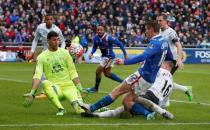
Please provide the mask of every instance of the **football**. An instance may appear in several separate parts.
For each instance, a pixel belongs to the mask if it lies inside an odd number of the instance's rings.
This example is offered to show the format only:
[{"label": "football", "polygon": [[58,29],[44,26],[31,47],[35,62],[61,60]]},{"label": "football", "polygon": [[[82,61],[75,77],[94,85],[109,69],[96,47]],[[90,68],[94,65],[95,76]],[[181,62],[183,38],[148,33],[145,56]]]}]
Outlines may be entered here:
[{"label": "football", "polygon": [[83,47],[79,44],[72,44],[70,45],[72,46],[68,47],[68,50],[73,59],[80,58],[83,54]]}]

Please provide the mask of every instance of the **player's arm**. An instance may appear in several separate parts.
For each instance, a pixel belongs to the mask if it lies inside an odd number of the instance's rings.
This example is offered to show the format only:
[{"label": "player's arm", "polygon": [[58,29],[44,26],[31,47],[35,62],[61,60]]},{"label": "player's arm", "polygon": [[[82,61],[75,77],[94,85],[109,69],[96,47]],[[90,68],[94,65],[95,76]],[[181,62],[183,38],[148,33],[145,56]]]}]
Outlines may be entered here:
[{"label": "player's arm", "polygon": [[125,49],[122,43],[123,42],[121,42],[117,39],[110,36],[108,37],[109,39],[108,40],[112,43],[116,44],[119,48],[120,46],[121,51],[122,50],[124,57],[124,59],[127,59],[128,57]]},{"label": "player's arm", "polygon": [[65,39],[60,29],[58,27],[58,33],[61,45],[60,47],[63,48],[65,48],[66,44],[65,43]]},{"label": "player's arm", "polygon": [[76,87],[81,93],[83,90],[79,77],[77,77],[72,80]]},{"label": "player's arm", "polygon": [[65,61],[67,65],[70,77],[70,78],[73,82],[77,88],[81,93],[82,89],[82,86],[77,72],[75,66],[71,57],[67,51],[66,56],[66,60]]},{"label": "player's arm", "polygon": [[32,42],[32,44],[31,49],[29,53],[26,57],[27,60],[29,60],[33,58],[34,53],[37,46],[38,40],[40,39],[41,35],[39,33],[39,29],[40,31],[39,27],[40,26],[38,26],[35,33],[34,38]]},{"label": "player's arm", "polygon": [[170,37],[169,37],[173,43],[174,43],[177,48],[178,59],[177,60],[177,64],[179,68],[183,68],[184,64],[183,66],[182,59],[182,46],[177,35],[175,31],[171,33],[170,32]]},{"label": "player's arm", "polygon": [[177,64],[179,68],[183,68],[184,64],[183,66],[182,57],[182,53],[183,55],[182,50],[182,46],[180,42],[176,42],[175,44],[177,48],[178,59],[177,60]]},{"label": "player's arm", "polygon": [[26,97],[23,105],[25,106],[23,107],[27,107],[31,106],[35,97],[35,94],[39,86],[41,81],[41,77],[43,72],[43,65],[41,60],[39,59],[38,58],[36,67],[35,72],[33,77],[32,86],[32,87],[29,93],[24,94],[24,97]]},{"label": "player's arm", "polygon": [[151,43],[148,48],[146,48],[144,52],[141,54],[130,59],[128,59],[124,60],[123,64],[126,65],[135,64],[141,62],[145,60],[156,53],[160,50],[160,47],[157,45],[155,45]]},{"label": "player's arm", "polygon": [[89,58],[92,58],[92,56],[96,51],[98,47],[98,44],[94,38],[93,41],[93,45],[90,55],[89,53]]}]

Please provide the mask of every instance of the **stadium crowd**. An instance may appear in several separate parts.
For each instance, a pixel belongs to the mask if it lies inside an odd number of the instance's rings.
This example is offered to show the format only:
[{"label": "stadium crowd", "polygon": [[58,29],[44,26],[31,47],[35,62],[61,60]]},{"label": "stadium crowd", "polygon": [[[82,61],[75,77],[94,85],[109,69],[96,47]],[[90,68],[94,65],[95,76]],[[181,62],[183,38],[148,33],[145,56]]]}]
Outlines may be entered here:
[{"label": "stadium crowd", "polygon": [[44,15],[48,12],[52,13],[55,18],[55,24],[58,25],[66,39],[72,39],[72,37],[79,36],[82,45],[91,44],[95,29],[97,25],[105,25],[108,32],[117,37],[127,46],[139,46],[145,43],[144,24],[146,20],[155,18],[159,12],[169,12],[170,16],[169,15],[170,26],[175,29],[180,38],[181,44],[188,46],[195,46],[200,47],[202,42],[209,43],[210,41],[210,33],[209,28],[210,14],[208,10],[210,6],[209,0],[88,0],[46,0],[0,0],[0,42],[12,42],[15,44],[20,44],[24,42],[31,42],[33,39],[33,35],[39,23],[43,22]]}]

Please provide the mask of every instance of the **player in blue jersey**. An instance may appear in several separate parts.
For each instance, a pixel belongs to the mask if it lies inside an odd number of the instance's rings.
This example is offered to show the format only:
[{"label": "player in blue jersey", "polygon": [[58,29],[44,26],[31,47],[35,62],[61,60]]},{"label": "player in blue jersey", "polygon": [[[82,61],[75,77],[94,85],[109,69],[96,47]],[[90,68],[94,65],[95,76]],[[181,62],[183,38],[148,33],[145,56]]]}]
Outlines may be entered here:
[{"label": "player in blue jersey", "polygon": [[113,80],[121,83],[123,80],[115,74],[111,72],[111,68],[112,68],[114,64],[115,54],[113,50],[113,46],[116,45],[122,50],[123,54],[125,59],[127,59],[127,54],[123,45],[119,40],[114,37],[113,37],[109,34],[106,33],[104,27],[102,26],[98,26],[97,29],[97,34],[94,38],[93,40],[94,44],[91,52],[89,55],[90,59],[96,51],[98,47],[99,48],[102,54],[102,59],[99,66],[97,67],[96,72],[95,86],[92,88],[87,88],[86,91],[89,92],[97,92],[101,81],[102,75],[101,77],[102,72],[103,72],[105,76]]},{"label": "player in blue jersey", "polygon": [[[149,39],[150,39],[148,46],[143,53],[133,58],[124,60],[120,59],[117,60],[117,64],[122,64],[126,65],[135,64],[140,62],[145,61],[143,65],[133,74],[128,77],[109,94],[104,97],[95,103],[90,105],[88,104],[80,103],[80,106],[89,111],[89,112],[93,112],[98,109],[102,107],[106,106],[110,104],[121,95],[128,92],[134,91],[135,90],[137,86],[133,86],[134,82],[135,83],[139,84],[137,89],[140,89],[140,92],[145,92],[154,82],[158,71],[163,61],[164,61],[169,48],[166,39],[165,39],[160,35],[159,34],[159,30],[160,28],[157,22],[158,21],[151,20],[153,21],[148,21],[146,25],[146,34],[148,38]],[[133,109],[138,110],[138,105],[137,103]]]},{"label": "player in blue jersey", "polygon": [[[155,81],[151,87],[147,90],[146,90],[145,94],[137,94],[139,93],[143,93],[137,89],[133,91],[131,91],[124,96],[122,104],[124,105],[116,108],[117,109],[112,110],[108,110],[103,112],[99,112],[89,113],[87,112],[82,114],[82,116],[87,117],[98,117],[102,118],[111,117],[115,117],[119,116],[122,112],[126,111],[131,113],[133,115],[143,115],[148,120],[155,119],[155,116],[154,118],[156,112],[164,117],[168,119],[172,119],[174,118],[173,114],[169,112],[165,113],[166,111],[160,108],[166,105],[166,101],[169,100],[169,96],[171,95],[173,87],[173,80],[172,76],[170,72],[172,69],[174,65],[174,61],[164,61],[164,62],[159,70]],[[138,82],[134,83],[133,82],[133,86],[137,85],[135,88],[139,88],[138,87]],[[137,102],[139,104],[140,102],[140,105],[136,106]],[[134,107],[137,109],[132,109]]]}]

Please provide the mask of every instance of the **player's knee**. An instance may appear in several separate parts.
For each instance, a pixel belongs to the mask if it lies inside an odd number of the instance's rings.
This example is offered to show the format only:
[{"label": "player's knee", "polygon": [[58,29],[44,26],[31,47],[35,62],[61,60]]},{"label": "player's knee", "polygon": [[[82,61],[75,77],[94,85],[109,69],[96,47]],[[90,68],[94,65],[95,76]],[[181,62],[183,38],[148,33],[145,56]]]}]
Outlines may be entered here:
[{"label": "player's knee", "polygon": [[111,74],[106,72],[104,72],[104,76],[106,77],[110,77]]},{"label": "player's knee", "polygon": [[44,88],[42,89],[46,89],[49,85],[50,87],[51,82],[47,80],[43,80],[41,83],[41,86]]},{"label": "player's knee", "polygon": [[129,98],[124,98],[122,103],[126,109],[126,110],[130,110],[133,103],[134,102],[131,102]]},{"label": "player's knee", "polygon": [[99,76],[100,76],[102,72],[97,70],[96,71],[96,75]]}]

